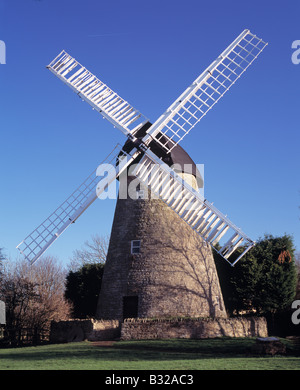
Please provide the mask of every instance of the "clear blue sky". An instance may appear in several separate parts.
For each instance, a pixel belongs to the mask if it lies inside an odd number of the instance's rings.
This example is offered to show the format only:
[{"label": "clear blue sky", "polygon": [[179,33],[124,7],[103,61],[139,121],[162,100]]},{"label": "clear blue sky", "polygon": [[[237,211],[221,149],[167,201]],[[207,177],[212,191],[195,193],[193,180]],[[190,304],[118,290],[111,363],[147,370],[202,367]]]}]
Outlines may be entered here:
[{"label": "clear blue sky", "polygon": [[[0,40],[5,41],[7,52],[6,65],[0,65],[0,174],[1,180],[0,203],[0,247],[5,248],[5,255],[15,258],[18,254],[15,246],[45,219],[98,165],[116,143],[125,141],[125,137],[85,103],[80,101],[75,94],[46,69],[47,65],[63,48],[150,119],[154,121],[227,46],[246,27],[270,44],[238,82],[185,139],[183,145],[197,164],[205,164],[205,196],[211,202],[254,240],[267,233],[275,235],[292,234],[297,250],[300,250],[300,164],[299,160],[300,142],[299,130],[300,66],[292,63],[292,41],[300,39],[299,21],[300,7],[299,0],[272,1],[268,0],[239,1],[163,0],[140,1],[52,0],[0,0]],[[94,234],[106,234],[110,232],[114,212],[115,200],[96,201],[60,238],[47,252],[67,263],[74,249],[78,249]]]}]

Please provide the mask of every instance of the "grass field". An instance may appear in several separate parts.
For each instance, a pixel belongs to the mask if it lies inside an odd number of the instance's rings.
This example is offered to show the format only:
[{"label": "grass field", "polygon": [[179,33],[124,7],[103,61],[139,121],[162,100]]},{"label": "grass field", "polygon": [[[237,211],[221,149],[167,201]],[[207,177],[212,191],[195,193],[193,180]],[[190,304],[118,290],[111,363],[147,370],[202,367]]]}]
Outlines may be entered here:
[{"label": "grass field", "polygon": [[256,356],[251,353],[251,346],[255,343],[255,339],[247,338],[236,339],[222,338],[220,339],[196,340],[189,340],[185,339],[177,340],[122,341],[118,341],[110,344],[86,342],[47,345],[32,347],[0,349],[0,370],[7,370],[300,370],[300,354],[290,340],[283,340],[287,345],[287,356]]}]

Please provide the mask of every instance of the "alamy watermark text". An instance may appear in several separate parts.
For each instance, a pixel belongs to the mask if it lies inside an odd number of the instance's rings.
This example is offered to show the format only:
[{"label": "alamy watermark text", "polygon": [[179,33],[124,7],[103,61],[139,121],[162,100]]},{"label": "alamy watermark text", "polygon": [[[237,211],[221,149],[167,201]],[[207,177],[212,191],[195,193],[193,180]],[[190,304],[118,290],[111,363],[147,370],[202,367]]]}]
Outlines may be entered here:
[{"label": "alamy watermark text", "polygon": [[6,64],[6,46],[4,41],[0,40],[0,64]]},{"label": "alamy watermark text", "polygon": [[293,52],[291,58],[293,64],[297,65],[300,64],[300,40],[294,40],[292,43],[291,48],[296,50],[294,51]]},{"label": "alamy watermark text", "polygon": [[[100,164],[97,169],[96,176],[101,178],[97,185],[96,194],[99,199],[151,199],[158,199],[159,195],[157,194],[158,188],[167,196],[171,196],[175,199],[181,199],[184,193],[174,188],[171,180],[172,176],[161,176],[160,171],[161,165],[153,163],[146,168],[150,173],[148,177],[141,183],[139,179],[132,173],[135,170],[143,169],[145,167],[139,164],[132,164],[129,168],[124,170],[119,174],[120,165],[116,166],[112,164]],[[183,189],[184,182],[195,189],[202,198],[204,198],[204,164],[183,164],[183,166],[175,163],[172,167],[173,170],[178,172],[177,181],[181,182]],[[120,184],[118,192],[115,178],[117,177]],[[121,161],[126,164],[126,158]]]},{"label": "alamy watermark text", "polygon": [[294,300],[292,304],[292,309],[296,309],[293,313],[291,319],[293,324],[296,325],[300,324],[300,300]]}]

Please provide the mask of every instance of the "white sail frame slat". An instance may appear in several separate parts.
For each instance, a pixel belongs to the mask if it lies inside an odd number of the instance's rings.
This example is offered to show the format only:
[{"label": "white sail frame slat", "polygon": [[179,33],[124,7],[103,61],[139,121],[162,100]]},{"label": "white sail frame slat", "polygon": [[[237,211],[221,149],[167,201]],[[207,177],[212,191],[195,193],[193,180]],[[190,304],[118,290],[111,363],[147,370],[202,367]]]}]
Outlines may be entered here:
[{"label": "white sail frame slat", "polygon": [[[47,67],[47,68],[67,85],[85,101],[98,111],[101,115],[112,123],[114,127],[118,128],[121,132],[127,136],[134,133],[136,129],[141,127],[150,120],[148,119],[113,91],[72,57],[63,50]],[[111,95],[112,95],[120,99],[120,102],[125,103],[126,108],[134,111],[134,119],[131,114],[127,119],[123,116],[119,117],[119,110],[111,112],[107,109],[111,106],[107,104]],[[97,82],[99,83],[101,87],[99,91],[104,90],[98,94],[91,96],[93,89]],[[103,91],[106,98],[107,100],[100,99]]]}]

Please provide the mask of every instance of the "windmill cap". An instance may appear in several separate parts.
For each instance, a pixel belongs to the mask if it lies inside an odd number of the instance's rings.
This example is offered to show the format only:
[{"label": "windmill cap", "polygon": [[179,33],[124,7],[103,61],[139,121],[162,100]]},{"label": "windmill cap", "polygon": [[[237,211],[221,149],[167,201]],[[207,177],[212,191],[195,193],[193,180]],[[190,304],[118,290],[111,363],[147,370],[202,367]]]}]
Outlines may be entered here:
[{"label": "windmill cap", "polygon": [[[172,150],[168,152],[157,143],[154,139],[149,145],[150,150],[166,164],[174,169],[175,172],[178,173],[189,174],[194,176],[196,180],[198,188],[203,188],[204,181],[202,176],[195,163],[189,155],[181,146],[177,145],[172,149],[171,148],[172,144],[170,142],[169,148]],[[138,140],[142,140],[146,133],[147,129],[151,126],[151,122],[147,122],[142,128],[137,131],[134,135]],[[124,151],[129,152],[133,149],[134,145],[132,141],[127,140],[123,147]],[[168,147],[168,142],[167,137],[164,135],[161,137],[166,138],[163,142]]]}]

